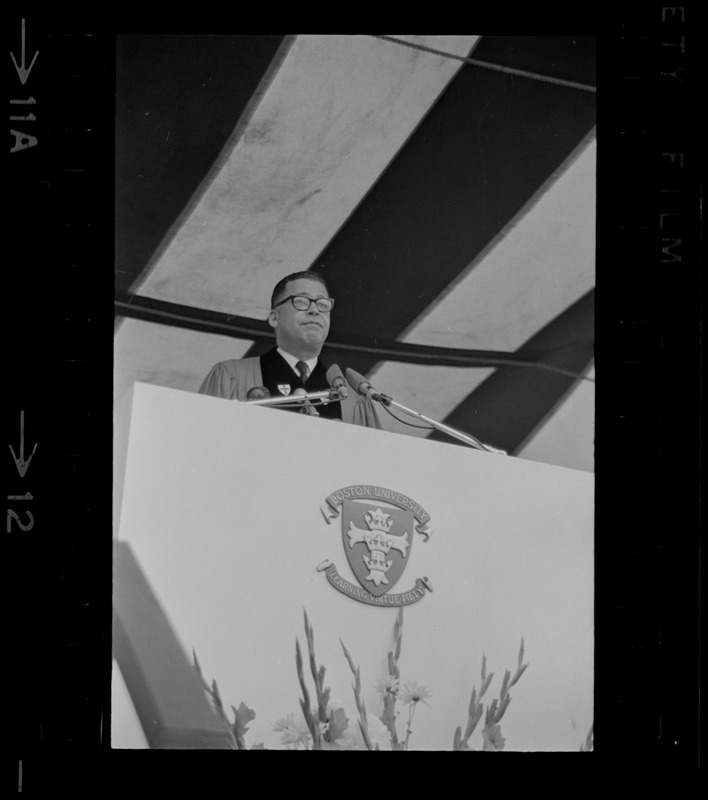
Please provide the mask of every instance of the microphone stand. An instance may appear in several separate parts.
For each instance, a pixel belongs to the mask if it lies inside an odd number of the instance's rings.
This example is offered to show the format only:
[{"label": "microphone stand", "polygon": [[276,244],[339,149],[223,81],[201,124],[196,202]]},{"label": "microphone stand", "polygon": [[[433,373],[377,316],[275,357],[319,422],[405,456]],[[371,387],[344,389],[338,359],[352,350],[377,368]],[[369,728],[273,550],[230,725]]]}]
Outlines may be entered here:
[{"label": "microphone stand", "polygon": [[508,455],[505,451],[494,448],[484,444],[472,436],[464,433],[442,423],[436,421],[415,410],[408,408],[397,402],[387,395],[377,392],[371,394],[372,399],[378,400],[383,406],[393,406],[407,414],[427,423],[436,429],[471,446],[484,451],[502,455]]},{"label": "microphone stand", "polygon": [[305,394],[293,395],[273,396],[266,398],[242,401],[248,404],[261,405],[282,405],[293,406],[304,405],[305,401],[315,401],[312,405],[322,405],[331,402],[341,402],[342,396],[338,390],[324,390]]}]

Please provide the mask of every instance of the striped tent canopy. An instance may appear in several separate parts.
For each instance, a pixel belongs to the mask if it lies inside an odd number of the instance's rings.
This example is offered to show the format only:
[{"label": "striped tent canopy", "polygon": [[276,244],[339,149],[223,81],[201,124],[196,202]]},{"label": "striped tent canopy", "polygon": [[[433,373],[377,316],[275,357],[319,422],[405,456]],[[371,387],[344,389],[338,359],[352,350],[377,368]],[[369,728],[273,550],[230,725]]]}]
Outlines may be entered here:
[{"label": "striped tent canopy", "polygon": [[[452,35],[193,35],[121,35],[117,36],[115,393],[119,403],[136,380],[194,392],[216,361],[261,353],[275,341],[266,320],[272,287],[285,274],[311,268],[325,276],[336,304],[324,359],[355,370],[401,404],[514,455],[576,469],[593,470],[594,431],[595,141],[595,40],[589,37],[519,37]],[[383,426],[398,433],[455,441],[399,412],[396,419],[382,411]]]}]

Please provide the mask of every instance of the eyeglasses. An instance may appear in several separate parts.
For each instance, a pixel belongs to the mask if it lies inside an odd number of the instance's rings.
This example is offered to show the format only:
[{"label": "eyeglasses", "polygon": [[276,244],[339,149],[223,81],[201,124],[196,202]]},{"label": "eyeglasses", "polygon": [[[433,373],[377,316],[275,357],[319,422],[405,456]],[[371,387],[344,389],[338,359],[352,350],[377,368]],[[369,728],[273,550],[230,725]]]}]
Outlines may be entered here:
[{"label": "eyeglasses", "polygon": [[313,299],[303,295],[290,295],[273,306],[274,309],[290,300],[295,309],[302,311],[309,311],[310,307],[314,303],[317,310],[322,313],[330,313],[334,304],[334,299],[321,297]]}]

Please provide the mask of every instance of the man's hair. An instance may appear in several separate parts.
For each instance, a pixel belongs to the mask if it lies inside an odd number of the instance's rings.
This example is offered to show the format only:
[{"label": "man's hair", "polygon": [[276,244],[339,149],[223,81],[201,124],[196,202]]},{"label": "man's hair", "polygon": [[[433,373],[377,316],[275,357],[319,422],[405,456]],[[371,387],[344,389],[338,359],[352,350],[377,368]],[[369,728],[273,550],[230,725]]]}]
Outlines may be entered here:
[{"label": "man's hair", "polygon": [[286,291],[288,283],[300,279],[309,279],[317,281],[321,283],[329,296],[329,291],[325,279],[318,273],[311,270],[294,272],[280,280],[274,287],[271,298],[271,309],[274,307],[276,302],[282,294]]}]

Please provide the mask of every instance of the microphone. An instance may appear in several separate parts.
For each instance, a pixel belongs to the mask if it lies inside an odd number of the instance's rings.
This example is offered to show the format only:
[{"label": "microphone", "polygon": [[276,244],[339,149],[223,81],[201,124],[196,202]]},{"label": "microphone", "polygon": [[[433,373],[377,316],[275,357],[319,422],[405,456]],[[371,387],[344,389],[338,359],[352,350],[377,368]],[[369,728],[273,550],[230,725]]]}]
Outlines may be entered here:
[{"label": "microphone", "polygon": [[343,374],[339,366],[337,364],[330,366],[326,373],[327,381],[335,392],[342,398],[348,397],[348,386]]},{"label": "microphone", "polygon": [[257,400],[266,399],[270,397],[271,395],[270,391],[264,386],[255,386],[248,390],[246,397],[247,400]]},{"label": "microphone", "polygon": [[346,374],[347,380],[354,390],[359,394],[374,400],[382,401],[383,395],[379,392],[359,373],[347,367]]},{"label": "microphone", "polygon": [[[319,413],[314,406],[310,403],[309,399],[305,399],[299,412],[314,416],[320,416]],[[306,390],[302,388],[298,388],[294,390],[292,397],[303,396],[307,394]]]}]

